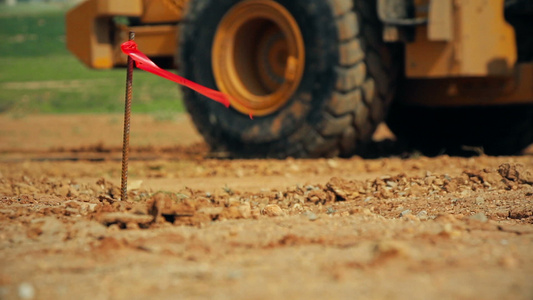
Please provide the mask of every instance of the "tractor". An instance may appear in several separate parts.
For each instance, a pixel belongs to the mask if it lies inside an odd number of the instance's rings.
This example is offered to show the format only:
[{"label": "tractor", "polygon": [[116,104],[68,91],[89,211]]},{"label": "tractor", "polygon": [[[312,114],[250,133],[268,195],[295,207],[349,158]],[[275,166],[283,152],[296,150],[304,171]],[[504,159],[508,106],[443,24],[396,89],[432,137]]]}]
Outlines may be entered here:
[{"label": "tractor", "polygon": [[137,47],[162,68],[175,69],[183,77],[230,95],[232,100],[229,109],[189,89],[183,88],[183,101],[195,125],[213,151],[232,157],[348,157],[368,149],[377,126],[385,121],[400,141],[429,155],[458,152],[466,146],[481,148],[488,155],[508,155],[518,153],[533,142],[533,1],[527,0],[86,0],[69,10],[66,17],[67,48],[90,68],[101,69],[126,67],[127,58],[120,50],[120,45],[127,40],[129,31],[135,32]]}]

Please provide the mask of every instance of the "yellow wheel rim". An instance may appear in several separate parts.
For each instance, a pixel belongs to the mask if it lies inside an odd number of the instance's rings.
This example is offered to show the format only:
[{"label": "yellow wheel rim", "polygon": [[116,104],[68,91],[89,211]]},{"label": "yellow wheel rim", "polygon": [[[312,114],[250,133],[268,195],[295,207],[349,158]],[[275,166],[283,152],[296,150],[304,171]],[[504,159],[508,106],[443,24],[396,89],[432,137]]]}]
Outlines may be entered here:
[{"label": "yellow wheel rim", "polygon": [[252,112],[257,116],[263,116],[274,112],[286,103],[292,96],[298,87],[304,72],[305,58],[305,48],[303,38],[297,23],[287,9],[275,1],[263,0],[247,0],[237,4],[224,16],[216,31],[212,52],[213,70],[217,86],[221,91],[230,95],[232,107],[245,114]]}]

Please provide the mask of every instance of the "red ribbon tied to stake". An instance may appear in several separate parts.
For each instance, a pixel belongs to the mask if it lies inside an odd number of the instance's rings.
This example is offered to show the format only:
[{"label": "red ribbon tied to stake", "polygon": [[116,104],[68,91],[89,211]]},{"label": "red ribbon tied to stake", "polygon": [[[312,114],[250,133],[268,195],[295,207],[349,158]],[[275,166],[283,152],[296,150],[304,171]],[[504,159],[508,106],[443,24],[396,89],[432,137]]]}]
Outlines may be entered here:
[{"label": "red ribbon tied to stake", "polygon": [[213,100],[221,103],[227,107],[230,106],[229,96],[223,93],[203,86],[173,73],[167,71],[160,68],[143,53],[137,49],[137,45],[133,40],[122,43],[121,48],[123,52],[131,57],[136,63],[137,68],[141,69],[172,81],[189,88]]}]

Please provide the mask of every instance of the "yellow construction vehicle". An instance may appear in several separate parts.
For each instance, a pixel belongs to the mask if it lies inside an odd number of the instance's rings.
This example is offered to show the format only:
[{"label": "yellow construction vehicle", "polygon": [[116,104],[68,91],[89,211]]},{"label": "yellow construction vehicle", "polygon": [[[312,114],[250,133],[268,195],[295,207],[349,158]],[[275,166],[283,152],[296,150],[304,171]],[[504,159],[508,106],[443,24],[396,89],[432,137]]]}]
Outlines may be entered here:
[{"label": "yellow construction vehicle", "polygon": [[[288,157],[349,156],[366,147],[379,123],[386,120],[399,139],[432,155],[446,150],[452,153],[465,145],[483,147],[486,154],[512,154],[520,151],[533,141],[533,1],[525,0],[86,0],[67,13],[67,47],[88,67],[100,69],[126,66],[126,56],[120,52],[120,44],[127,40],[129,31],[135,31],[138,47],[163,68],[177,68],[180,75],[211,88],[217,89],[232,96],[230,110],[188,89],[183,90],[184,102],[198,129],[213,150],[241,157]],[[255,114],[254,121],[247,117],[251,108]]]}]

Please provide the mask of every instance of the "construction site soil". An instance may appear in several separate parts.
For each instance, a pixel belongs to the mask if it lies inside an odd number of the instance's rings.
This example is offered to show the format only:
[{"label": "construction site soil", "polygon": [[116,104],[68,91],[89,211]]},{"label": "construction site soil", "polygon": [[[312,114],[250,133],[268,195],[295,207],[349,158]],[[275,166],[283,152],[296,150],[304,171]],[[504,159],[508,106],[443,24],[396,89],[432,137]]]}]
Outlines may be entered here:
[{"label": "construction site soil", "polygon": [[[129,167],[128,201],[120,200],[122,121],[121,115],[34,115],[20,116],[0,115],[0,299],[533,299],[533,151],[531,147],[522,156],[502,157],[424,157],[415,153],[371,159],[354,158],[263,160],[213,159],[186,115],[167,117],[136,115],[132,117],[132,149]],[[391,134],[382,126],[375,139],[389,138]]]}]

